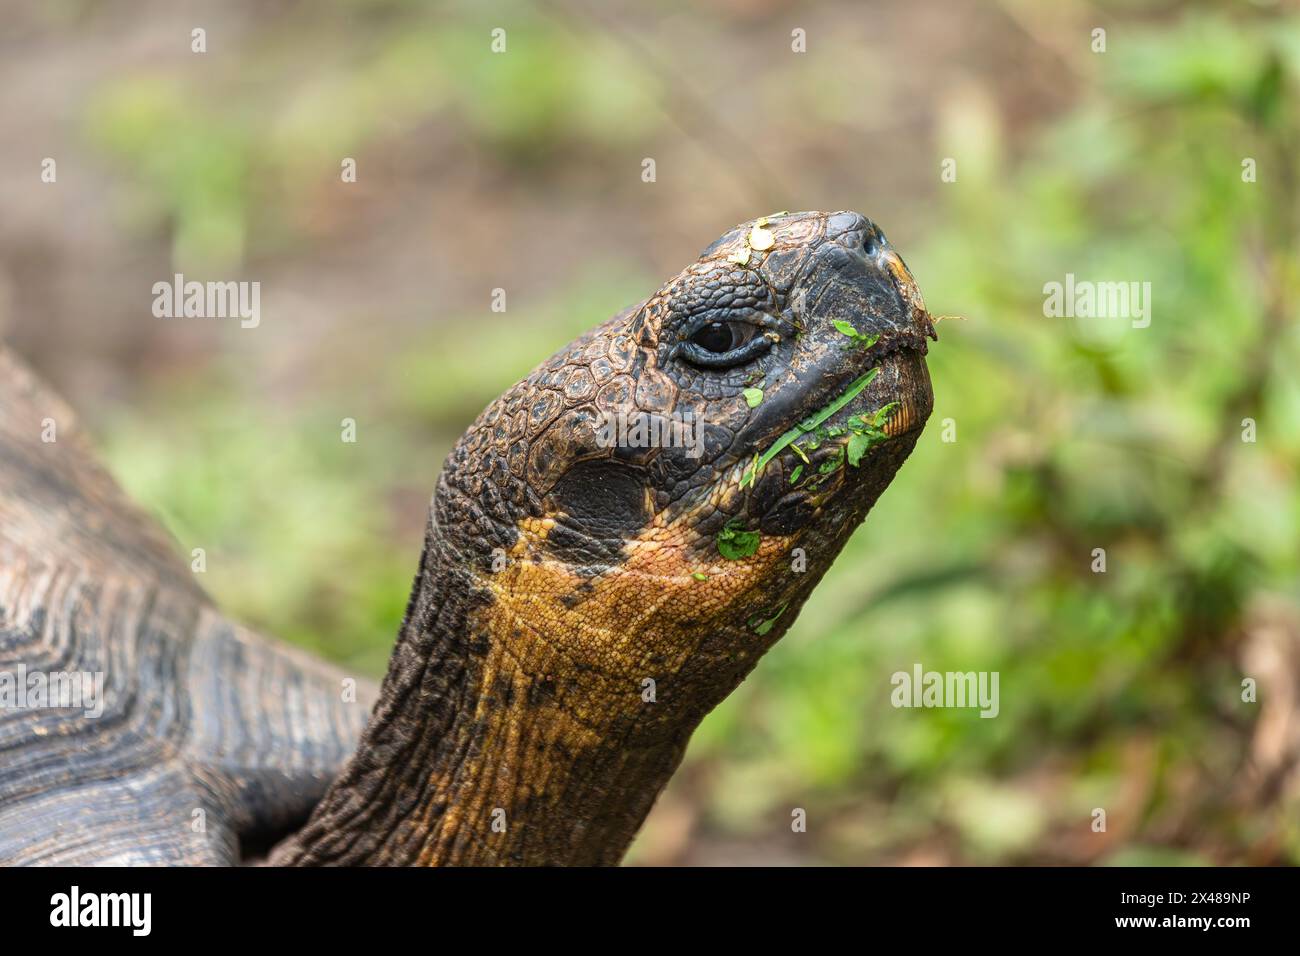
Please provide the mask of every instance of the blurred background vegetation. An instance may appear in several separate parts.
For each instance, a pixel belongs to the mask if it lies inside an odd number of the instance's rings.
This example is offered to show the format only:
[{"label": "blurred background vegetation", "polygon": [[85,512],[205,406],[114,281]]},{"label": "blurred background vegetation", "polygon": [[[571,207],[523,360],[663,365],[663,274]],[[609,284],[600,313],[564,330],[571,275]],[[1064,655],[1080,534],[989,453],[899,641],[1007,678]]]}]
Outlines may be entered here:
[{"label": "blurred background vegetation", "polygon": [[[771,209],[853,208],[874,217],[903,254],[942,324],[930,364],[938,403],[930,430],[790,633],[704,726],[630,856],[637,863],[1300,863],[1300,389],[1297,366],[1300,13],[1286,2],[820,2],[442,2],[355,0],[195,3],[22,0],[7,4],[0,42],[0,331],[84,412],[120,480],[190,548],[208,549],[207,587],[232,615],[374,676],[382,673],[417,559],[427,502],[442,456],[483,405],[571,336],[645,296],[730,225]],[[157,321],[149,287],[173,274],[261,280],[263,323]],[[932,670],[999,670],[1002,713],[891,708],[889,676],[917,662]],[[1043,317],[1043,285],[1066,276],[1152,283],[1151,326]],[[58,160],[57,188],[38,182],[44,156]],[[790,833],[791,807],[808,810],[809,833]],[[507,54],[489,54],[492,28],[507,29]],[[208,53],[190,53],[192,27],[207,29]],[[340,183],[341,158],[357,159],[358,182]],[[358,444],[339,441],[341,419],[358,421]],[[488,310],[494,287],[507,289],[508,312]],[[1258,702],[1241,701],[1242,678],[1258,681]],[[792,29],[806,30],[807,53],[791,52]],[[956,182],[940,181],[942,159],[956,159]],[[1093,548],[1106,549],[1107,572],[1092,573]],[[657,182],[641,181],[643,158],[656,159]],[[1258,441],[1242,442],[1242,419],[1257,422]],[[955,421],[957,441],[941,442],[942,419]],[[1090,828],[1096,807],[1107,810],[1106,833]]]}]

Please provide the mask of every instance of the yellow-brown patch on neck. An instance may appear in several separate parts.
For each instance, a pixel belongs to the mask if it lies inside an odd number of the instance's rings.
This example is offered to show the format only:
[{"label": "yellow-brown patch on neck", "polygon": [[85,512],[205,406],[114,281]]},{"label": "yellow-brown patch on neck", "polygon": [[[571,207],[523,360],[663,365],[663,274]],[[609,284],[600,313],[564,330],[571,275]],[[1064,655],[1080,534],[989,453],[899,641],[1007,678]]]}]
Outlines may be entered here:
[{"label": "yellow-brown patch on neck", "polygon": [[[700,645],[725,632],[750,643],[729,654],[725,665],[761,654],[769,639],[753,632],[744,619],[757,606],[771,603],[765,589],[782,573],[793,539],[766,536],[753,556],[731,562],[711,547],[698,556],[698,536],[683,522],[650,526],[626,544],[624,561],[592,577],[548,554],[545,543],[555,521],[534,518],[519,524],[520,536],[501,571],[481,575],[477,582],[493,599],[474,613],[469,627],[488,641],[469,666],[476,705],[465,721],[455,762],[461,782],[453,797],[445,776],[435,776],[422,825],[420,863],[615,862],[679,760],[696,722],[740,677],[724,678],[724,689],[700,689],[699,674],[718,669],[718,660],[701,661]],[[659,700],[644,694],[647,677],[658,686]]]},{"label": "yellow-brown patch on neck", "polygon": [[698,536],[685,518],[669,524],[653,523],[625,545],[625,560],[593,576],[549,555],[543,544],[554,523],[551,519],[529,519],[519,525],[520,535],[503,570],[483,576],[480,583],[494,596],[492,606],[484,611],[490,634],[511,643],[523,640],[543,640],[578,668],[619,679],[678,671],[703,638],[718,626],[739,625],[754,606],[775,604],[775,596],[766,593],[781,573],[797,536],[763,536],[755,554],[739,560],[725,560],[712,544],[700,555]]}]

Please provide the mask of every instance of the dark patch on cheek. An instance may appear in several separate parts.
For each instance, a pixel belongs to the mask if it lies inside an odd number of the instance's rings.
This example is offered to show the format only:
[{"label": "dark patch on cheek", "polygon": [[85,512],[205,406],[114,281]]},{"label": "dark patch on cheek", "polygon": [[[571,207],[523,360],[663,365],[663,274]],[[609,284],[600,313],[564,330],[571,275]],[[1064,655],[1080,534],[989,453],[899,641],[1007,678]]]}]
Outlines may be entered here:
[{"label": "dark patch on cheek", "polygon": [[760,522],[760,531],[765,534],[776,535],[788,535],[806,526],[812,518],[815,510],[804,498],[789,498],[764,515]]},{"label": "dark patch on cheek", "polygon": [[652,516],[646,490],[647,475],[643,469],[617,461],[592,460],[575,464],[558,480],[548,495],[545,503],[547,511],[556,517],[556,522],[546,539],[546,548],[549,554],[572,565],[598,567],[621,560],[624,543],[643,529]]},{"label": "dark patch on cheek", "polygon": [[754,485],[749,506],[752,512],[765,514],[775,507],[780,500],[789,490],[788,479],[783,469],[777,466],[769,466]]}]

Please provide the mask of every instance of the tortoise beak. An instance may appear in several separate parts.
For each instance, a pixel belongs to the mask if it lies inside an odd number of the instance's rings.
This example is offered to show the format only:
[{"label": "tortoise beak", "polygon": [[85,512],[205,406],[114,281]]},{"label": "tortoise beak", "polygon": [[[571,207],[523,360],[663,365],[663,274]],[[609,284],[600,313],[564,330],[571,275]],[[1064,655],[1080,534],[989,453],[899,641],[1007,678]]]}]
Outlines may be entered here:
[{"label": "tortoise beak", "polygon": [[877,261],[882,270],[887,272],[893,277],[902,298],[909,310],[911,323],[925,336],[937,341],[937,334],[933,320],[925,307],[922,295],[912,275],[900,256],[891,247],[885,247],[877,256]]}]

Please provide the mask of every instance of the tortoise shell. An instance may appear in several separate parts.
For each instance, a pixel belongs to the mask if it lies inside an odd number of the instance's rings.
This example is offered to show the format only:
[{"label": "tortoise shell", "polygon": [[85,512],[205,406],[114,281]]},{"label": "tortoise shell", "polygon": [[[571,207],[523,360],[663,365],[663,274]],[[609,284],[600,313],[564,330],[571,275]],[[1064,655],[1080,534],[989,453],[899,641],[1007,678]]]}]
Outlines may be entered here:
[{"label": "tortoise shell", "polygon": [[218,612],[165,531],[130,502],[97,460],[73,413],[13,355],[0,347],[0,864],[233,864],[249,848],[301,823],[355,747],[374,696],[373,686],[351,682],[341,671],[229,621]]}]

